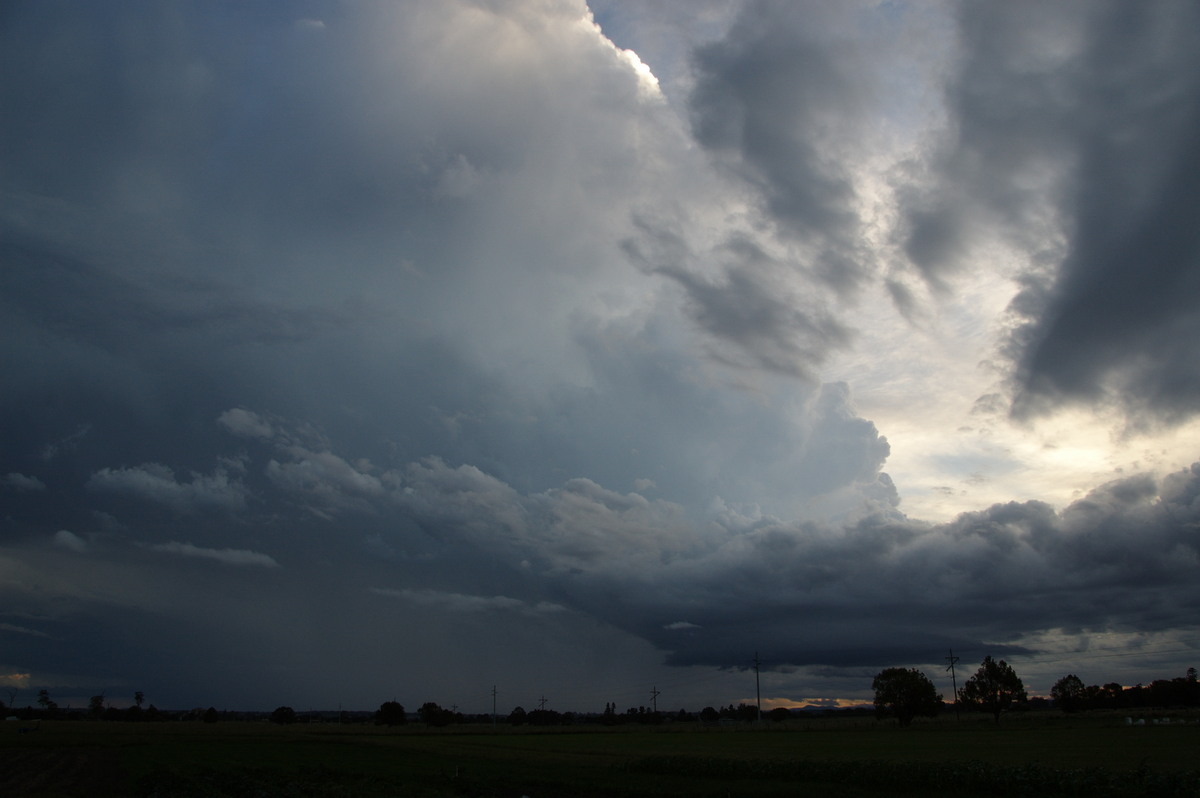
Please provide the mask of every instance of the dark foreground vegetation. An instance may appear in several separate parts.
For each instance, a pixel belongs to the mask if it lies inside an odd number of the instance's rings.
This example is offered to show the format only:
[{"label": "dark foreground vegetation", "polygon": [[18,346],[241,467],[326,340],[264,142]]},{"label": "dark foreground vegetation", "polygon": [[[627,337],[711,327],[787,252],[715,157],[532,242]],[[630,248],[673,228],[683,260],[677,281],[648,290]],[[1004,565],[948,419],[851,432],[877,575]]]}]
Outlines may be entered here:
[{"label": "dark foreground vegetation", "polygon": [[0,724],[0,796],[492,796],[499,798],[522,796],[792,796],[814,792],[853,796],[953,794],[959,796],[1200,796],[1195,752],[1200,746],[1200,715],[1161,713],[1144,725],[1127,725],[1122,715],[1102,712],[1067,715],[1054,711],[1024,713],[997,727],[984,715],[915,721],[907,728],[868,717],[813,718],[732,726],[666,723],[660,726],[431,726],[415,722],[393,727],[371,723],[174,722],[156,723],[46,721],[22,735],[20,721]]}]

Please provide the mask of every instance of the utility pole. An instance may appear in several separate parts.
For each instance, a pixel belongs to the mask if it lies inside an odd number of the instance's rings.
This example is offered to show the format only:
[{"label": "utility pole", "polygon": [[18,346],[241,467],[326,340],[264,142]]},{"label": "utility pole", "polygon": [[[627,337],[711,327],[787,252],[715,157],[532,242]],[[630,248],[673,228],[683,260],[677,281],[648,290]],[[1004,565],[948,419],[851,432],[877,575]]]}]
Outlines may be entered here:
[{"label": "utility pole", "polygon": [[547,700],[544,696],[539,699],[539,710],[545,710],[545,705],[547,702]]},{"label": "utility pole", "polygon": [[961,658],[954,656],[952,648],[949,651],[949,656],[945,658],[950,663],[946,670],[950,671],[952,676],[952,683],[954,691],[954,704],[956,720],[960,720],[959,711],[959,704],[954,665]]},{"label": "utility pole", "polygon": [[651,695],[652,697],[652,708],[654,713],[657,713],[657,707],[656,700],[660,693],[656,688],[657,687],[652,687]]},{"label": "utility pole", "polygon": [[493,698],[493,727],[496,728],[497,718],[497,711],[496,707],[497,693],[497,688],[494,684],[491,694]]},{"label": "utility pole", "polygon": [[759,672],[760,666],[760,662],[757,650],[754,659],[754,663],[756,678],[756,722],[761,720],[761,698]]}]

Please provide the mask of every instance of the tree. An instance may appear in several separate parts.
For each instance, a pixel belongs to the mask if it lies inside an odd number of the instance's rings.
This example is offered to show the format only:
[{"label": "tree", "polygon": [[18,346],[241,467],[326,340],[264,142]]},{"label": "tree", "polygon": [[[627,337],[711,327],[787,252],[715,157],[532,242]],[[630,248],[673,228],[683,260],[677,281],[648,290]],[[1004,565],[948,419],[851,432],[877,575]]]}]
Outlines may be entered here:
[{"label": "tree", "polygon": [[996,661],[990,655],[985,657],[978,671],[967,681],[962,690],[961,697],[963,704],[993,713],[996,724],[999,724],[1001,714],[1013,704],[1027,702],[1027,696],[1022,681],[1004,660]]},{"label": "tree", "polygon": [[136,706],[140,709],[144,701],[144,693],[141,691],[136,691],[134,694],[134,701]]},{"label": "tree", "polygon": [[205,710],[202,716],[202,722],[211,724],[218,722],[220,716],[218,712],[215,708],[210,706],[207,710]]},{"label": "tree", "polygon": [[298,718],[293,708],[289,706],[279,706],[269,716],[270,722],[283,725],[295,723]]},{"label": "tree", "polygon": [[509,715],[509,722],[514,726],[523,724],[527,721],[526,711],[520,706],[516,706]]},{"label": "tree", "polygon": [[1052,686],[1050,694],[1055,706],[1065,712],[1070,713],[1087,708],[1089,691],[1081,679],[1074,674],[1068,674],[1060,679]]},{"label": "tree", "polygon": [[901,727],[908,727],[916,716],[934,717],[941,708],[942,698],[931,681],[920,670],[894,667],[885,669],[875,676],[872,685],[875,694],[874,703],[877,717],[896,716]]},{"label": "tree", "polygon": [[103,715],[104,709],[104,694],[90,697],[88,711],[89,715],[97,719],[98,719]]},{"label": "tree", "polygon": [[375,714],[375,722],[378,724],[391,726],[402,725],[406,722],[407,718],[404,707],[399,703],[394,700],[382,703]]},{"label": "tree", "polygon": [[418,709],[418,716],[422,722],[429,726],[446,726],[454,720],[454,712],[444,709],[434,702],[427,702]]}]

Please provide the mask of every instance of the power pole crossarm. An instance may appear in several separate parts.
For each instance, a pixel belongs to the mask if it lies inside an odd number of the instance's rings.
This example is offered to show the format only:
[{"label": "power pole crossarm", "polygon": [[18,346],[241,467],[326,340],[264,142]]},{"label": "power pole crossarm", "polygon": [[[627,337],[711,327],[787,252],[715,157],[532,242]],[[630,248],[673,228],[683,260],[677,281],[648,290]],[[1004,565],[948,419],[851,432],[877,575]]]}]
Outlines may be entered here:
[{"label": "power pole crossarm", "polygon": [[955,708],[956,720],[960,720],[959,711],[959,703],[955,670],[954,666],[960,658],[953,655],[953,650],[949,649],[949,656],[944,658],[950,662],[946,670],[952,673],[952,684],[954,692],[954,699],[953,703]]}]

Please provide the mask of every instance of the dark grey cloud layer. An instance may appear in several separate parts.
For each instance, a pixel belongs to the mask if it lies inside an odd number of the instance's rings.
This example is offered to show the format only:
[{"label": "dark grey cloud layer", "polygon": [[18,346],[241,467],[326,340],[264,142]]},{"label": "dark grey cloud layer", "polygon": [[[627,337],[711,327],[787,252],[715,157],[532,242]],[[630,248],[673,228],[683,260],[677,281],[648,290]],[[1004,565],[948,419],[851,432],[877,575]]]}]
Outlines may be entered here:
[{"label": "dark grey cloud layer", "polygon": [[863,111],[874,88],[856,41],[837,36],[838,29],[852,14],[839,7],[780,2],[750,4],[723,39],[700,48],[695,54],[696,84],[689,99],[695,138],[760,192],[768,214],[788,236],[816,245],[812,263],[805,265],[842,291],[854,288],[869,274],[871,265],[860,250],[861,224],[855,208],[856,189],[838,145],[864,121]]},{"label": "dark grey cloud layer", "polygon": [[[852,313],[877,281],[918,275],[948,299],[982,245],[1001,240],[1031,256],[1010,349],[1024,411],[1064,398],[1107,399],[1170,421],[1192,414],[1196,163],[1191,147],[1198,82],[1191,6],[1037,6],[1044,24],[1028,25],[1006,3],[959,8],[960,60],[945,65],[948,135],[899,169],[863,182],[876,112],[918,27],[902,8],[882,19],[867,6],[747,2],[664,83],[690,92],[669,100],[589,23],[583,3],[429,1],[406,4],[11,4],[0,14],[0,151],[0,476],[0,680],[70,696],[143,691],[160,705],[377,705],[384,697],[491,705],[485,690],[500,681],[592,706],[616,698],[602,693],[670,666],[740,667],[759,649],[778,671],[805,668],[794,689],[834,696],[861,669],[936,661],[943,651],[1037,655],[1041,638],[1108,631],[1175,640],[1195,628],[1200,469],[1114,481],[1061,510],[1019,498],[938,525],[908,518],[885,467],[893,446],[854,406],[851,384],[821,379],[832,357],[852,352],[874,309]],[[881,248],[863,198],[885,184],[896,191],[894,239]]]},{"label": "dark grey cloud layer", "polygon": [[[1018,413],[1035,413],[1062,401],[1113,402],[1126,408],[1134,425],[1158,418],[1172,423],[1195,414],[1199,365],[1189,342],[1197,333],[1196,295],[1200,266],[1194,217],[1200,180],[1195,141],[1200,131],[1200,27],[1194,6],[1174,2],[1128,3],[1079,4],[966,4],[960,7],[963,65],[947,96],[956,129],[924,201],[912,203],[906,251],[929,279],[969,265],[968,245],[985,229],[997,229],[1031,253],[1031,285],[1013,307],[1023,319],[1009,343],[1016,369]],[[1047,224],[1062,224],[1063,238],[1047,250],[1043,233]]]}]

